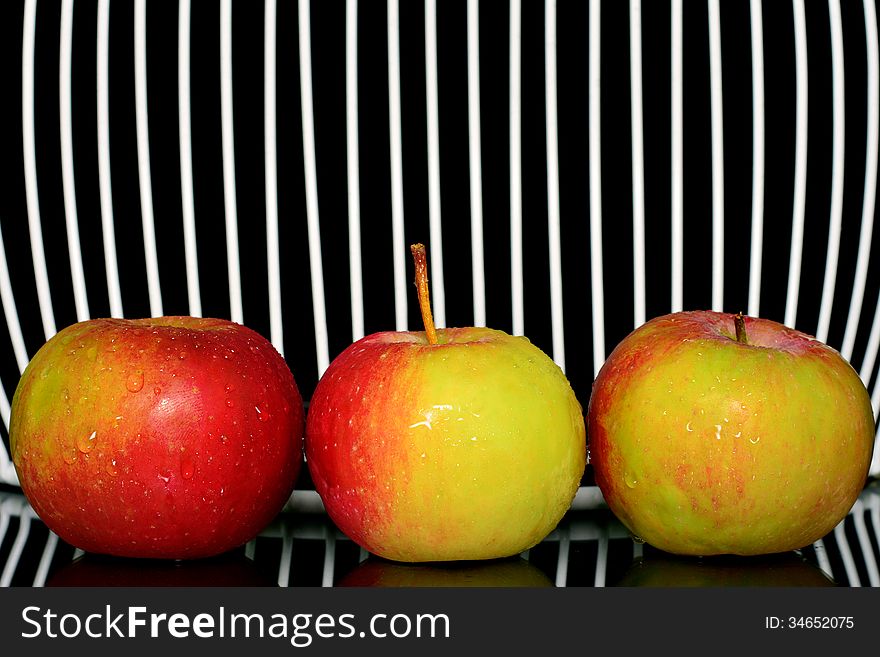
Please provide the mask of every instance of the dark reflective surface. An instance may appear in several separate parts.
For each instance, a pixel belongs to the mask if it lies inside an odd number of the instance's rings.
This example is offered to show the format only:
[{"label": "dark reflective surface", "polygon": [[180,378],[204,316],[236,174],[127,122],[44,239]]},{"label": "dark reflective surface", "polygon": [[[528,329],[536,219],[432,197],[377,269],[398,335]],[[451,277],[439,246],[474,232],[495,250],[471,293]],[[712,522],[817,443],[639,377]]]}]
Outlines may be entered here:
[{"label": "dark reflective surface", "polygon": [[819,587],[836,587],[835,582],[823,571],[804,557],[794,552],[776,555],[749,557],[726,556],[720,557],[683,557],[657,552],[634,559],[633,563],[620,579],[610,585],[624,587],[792,587],[800,586]]},{"label": "dark reflective surface", "polygon": [[46,587],[258,587],[275,586],[275,582],[250,559],[241,554],[229,554],[213,558],[187,561],[176,561],[128,559],[86,553],[54,571],[47,579]]},{"label": "dark reflective surface", "polygon": [[553,587],[554,583],[541,569],[520,557],[482,562],[462,562],[419,564],[405,564],[388,561],[377,557],[370,557],[338,581],[336,585],[342,587]]}]

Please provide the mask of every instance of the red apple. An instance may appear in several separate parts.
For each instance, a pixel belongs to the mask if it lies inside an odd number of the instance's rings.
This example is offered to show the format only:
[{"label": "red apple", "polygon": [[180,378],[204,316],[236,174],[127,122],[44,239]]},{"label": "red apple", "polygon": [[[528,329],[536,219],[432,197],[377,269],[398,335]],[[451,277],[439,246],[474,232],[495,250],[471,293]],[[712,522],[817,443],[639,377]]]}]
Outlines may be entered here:
[{"label": "red apple", "polygon": [[434,329],[428,304],[423,246],[417,256],[418,287],[426,328],[424,332],[380,332],[359,340],[336,357],[319,382],[310,403],[306,431],[306,457],[311,476],[330,517],[347,536],[372,553],[392,560],[410,562],[488,559],[511,556],[533,546],[550,533],[568,509],[584,472],[586,447],[583,412],[562,370],[545,354],[525,338],[483,327]]},{"label": "red apple", "polygon": [[303,405],[294,378],[284,360],[266,339],[249,328],[225,320],[184,317],[166,317],[140,320],[96,319],[75,324],[59,332],[38,351],[21,377],[12,404],[10,431],[12,456],[23,491],[41,519],[66,542],[90,552],[132,557],[193,558],[220,554],[253,538],[282,508],[291,492],[302,461]]},{"label": "red apple", "polygon": [[615,348],[596,378],[588,411],[588,436],[591,462],[597,483],[611,509],[634,535],[667,552],[694,555],[734,554],[749,555],[784,552],[808,545],[831,531],[847,514],[866,482],[874,436],[873,412],[865,386],[854,370],[836,351],[812,337],[769,320],[699,310],[655,318],[634,331]]}]

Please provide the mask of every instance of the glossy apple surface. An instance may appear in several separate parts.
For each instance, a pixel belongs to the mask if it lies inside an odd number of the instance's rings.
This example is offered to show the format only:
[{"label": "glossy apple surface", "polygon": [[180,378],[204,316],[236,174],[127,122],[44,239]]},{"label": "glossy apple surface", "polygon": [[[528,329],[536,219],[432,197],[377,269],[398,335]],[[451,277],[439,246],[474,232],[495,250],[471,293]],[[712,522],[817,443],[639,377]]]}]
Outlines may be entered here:
[{"label": "glossy apple surface", "polygon": [[250,540],[281,510],[292,489],[302,461],[303,404],[291,371],[270,342],[252,330],[225,320],[170,317],[139,320],[97,319],[75,324],[59,332],[38,351],[21,377],[12,404],[10,433],[12,456],[23,491],[41,519],[66,542],[89,552],[135,557],[192,558],[219,554]]},{"label": "glossy apple surface", "polygon": [[306,432],[306,456],[312,479],[332,520],[348,536],[375,555],[406,562],[489,559],[514,555],[536,544],[553,529],[570,506],[585,467],[585,429],[582,409],[561,369],[529,340],[484,327],[438,329],[439,343],[430,345],[424,332],[382,332],[365,337],[344,350],[324,373],[310,402]]},{"label": "glossy apple surface", "polygon": [[617,346],[597,376],[588,410],[588,437],[595,478],[610,508],[634,535],[667,552],[692,555],[734,554],[749,555],[784,552],[808,545],[831,531],[846,515],[864,486],[873,446],[874,420],[868,393],[855,371],[836,351],[805,334],[764,319],[744,317],[745,342],[737,341],[734,315],[697,310],[655,318],[634,331]]}]

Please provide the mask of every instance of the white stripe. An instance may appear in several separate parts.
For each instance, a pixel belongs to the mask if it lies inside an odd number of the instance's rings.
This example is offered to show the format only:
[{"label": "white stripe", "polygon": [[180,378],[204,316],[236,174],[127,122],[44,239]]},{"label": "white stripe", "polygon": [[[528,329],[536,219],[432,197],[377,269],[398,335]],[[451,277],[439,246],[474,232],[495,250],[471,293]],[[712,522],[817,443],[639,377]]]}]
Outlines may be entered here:
[{"label": "white stripe", "polygon": [[136,0],[135,9],[135,92],[138,165],[141,207],[150,309],[152,316],[159,316],[163,314],[154,222],[150,162],[147,93],[146,0]]},{"label": "white stripe", "polygon": [[192,153],[190,78],[190,37],[191,7],[190,0],[180,0],[179,5],[178,40],[178,99],[182,210],[189,313],[193,316],[202,316],[198,267],[195,216]]},{"label": "white stripe", "polygon": [[15,359],[20,373],[24,370],[28,363],[29,359],[24,341],[12,288],[2,231],[0,229],[0,300],[2,304]]},{"label": "white stripe", "polygon": [[428,155],[430,257],[432,303],[435,323],[439,327],[446,327],[445,306],[445,296],[443,276],[441,214],[439,139],[439,114],[437,56],[436,0],[425,0],[425,37]]},{"label": "white stripe", "polygon": [[594,587],[603,587],[606,585],[608,560],[609,540],[609,533],[607,525],[603,525],[600,529],[600,533],[597,543],[596,569],[594,577]]},{"label": "white stripe", "polygon": [[25,185],[29,232],[37,293],[45,340],[55,335],[56,329],[43,244],[37,178],[34,115],[34,73],[36,18],[36,0],[26,0],[24,9],[22,59],[22,124]]},{"label": "white stripe", "polygon": [[485,275],[484,270],[481,153],[480,90],[479,55],[479,9],[478,0],[468,0],[467,11],[468,101],[470,194],[474,320],[474,326],[485,326],[486,321]]},{"label": "white stripe", "polygon": [[[10,423],[11,409],[9,398],[6,392],[5,387],[0,381],[0,418],[8,431]],[[0,440],[0,474],[5,474],[10,467],[11,463],[4,443]]]},{"label": "white stripe", "polygon": [[358,52],[357,28],[358,6],[357,0],[346,0],[346,119],[347,153],[349,244],[349,259],[352,324],[352,336],[354,342],[364,336],[364,312],[361,257],[359,155],[358,132],[358,79],[357,74]]},{"label": "white stripe", "polygon": [[310,31],[310,7],[309,0],[299,0],[299,45],[305,181],[310,269],[317,358],[318,376],[321,376],[329,365],[329,353],[325,307],[319,216],[314,123],[312,91],[312,77]]},{"label": "white stripe", "polygon": [[645,252],[645,201],[644,178],[643,113],[642,57],[641,0],[630,0],[630,60],[631,106],[632,156],[633,232],[634,290],[634,326],[638,327],[646,321],[646,275]]},{"label": "white stripe", "polygon": [[511,278],[512,308],[512,332],[516,335],[524,335],[523,270],[522,221],[522,172],[521,159],[522,155],[521,116],[521,0],[510,0],[510,31],[509,114],[510,174]]},{"label": "white stripe", "polygon": [[839,551],[840,557],[843,562],[847,578],[847,585],[854,588],[862,586],[858,572],[846,534],[845,529],[846,517],[834,528],[833,532]]},{"label": "white stripe", "polygon": [[[600,43],[601,25],[599,0],[590,0],[589,9],[589,151],[591,286],[593,338],[593,360],[594,374],[597,374],[605,359],[603,270],[602,247],[601,142],[601,125],[600,104],[601,92]],[[561,325],[561,274],[559,288],[559,320]]]},{"label": "white stripe", "polygon": [[325,524],[323,527],[325,546],[325,550],[322,574],[322,587],[332,587],[334,583],[335,575],[336,535],[335,534],[335,528]]},{"label": "white stripe", "polygon": [[56,533],[49,531],[47,538],[33,582],[33,587],[44,587],[57,547],[59,539]]},{"label": "white stripe", "polygon": [[878,571],[877,561],[874,556],[873,548],[865,519],[866,511],[865,506],[861,499],[857,499],[850,513],[854,521],[854,526],[858,540],[859,547],[863,558],[868,577],[868,584],[872,587],[880,587],[880,571]]},{"label": "white stripe", "polygon": [[[874,366],[880,345],[880,298],[878,298],[875,307],[875,311],[864,356],[859,373],[862,380],[868,386],[873,373]],[[875,419],[878,413],[878,408],[875,402],[874,407]],[[880,386],[875,385],[875,394],[880,390]]]},{"label": "white stripe", "polygon": [[812,544],[815,552],[819,568],[833,579],[834,575],[823,539],[819,539]]},{"label": "white stripe", "polygon": [[806,193],[808,117],[808,80],[807,37],[805,11],[803,0],[793,0],[793,14],[795,42],[796,90],[796,118],[794,199],[789,269],[784,324],[792,328],[796,326],[803,245]]},{"label": "white stripe", "polygon": [[844,172],[845,132],[845,94],[843,36],[840,6],[838,0],[828,0],[831,32],[832,90],[832,111],[833,134],[832,160],[831,201],[830,221],[824,280],[816,338],[823,342],[827,342],[836,280],[842,219]]},{"label": "white stripe", "polygon": [[724,271],[724,165],[723,140],[722,60],[719,0],[708,0],[710,87],[712,186],[712,262],[713,266],[712,279],[712,310],[723,311]]},{"label": "white stripe", "polygon": [[[880,415],[880,386],[876,381],[874,387],[871,397],[872,406],[874,410],[875,422],[879,413]],[[877,323],[877,315],[875,315],[875,326]],[[876,345],[873,351],[876,356]],[[875,451],[875,459],[877,456],[876,449]],[[880,306],[880,301],[878,301],[878,306]],[[872,363],[875,358],[872,357]],[[873,327],[872,332],[873,334]]]},{"label": "white stripe", "polygon": [[567,526],[563,526],[557,529],[559,536],[556,575],[554,583],[556,587],[565,587],[567,582],[569,560],[570,558],[570,528]]},{"label": "white stripe", "polygon": [[226,248],[230,302],[230,318],[237,323],[243,323],[243,315],[239,257],[234,139],[232,57],[232,0],[222,0],[221,9],[220,38],[220,52],[221,74],[220,84],[221,100],[221,127],[224,193],[224,203],[226,238]]},{"label": "white stripe", "polygon": [[851,360],[864,298],[874,219],[878,165],[878,124],[880,124],[880,56],[878,56],[878,36],[876,18],[876,8],[874,0],[864,0],[867,58],[867,115],[866,138],[866,165],[859,247],[853,289],[841,351],[844,358]]},{"label": "white stripe", "polygon": [[88,304],[79,235],[75,187],[72,124],[72,62],[73,16],[74,0],[63,0],[61,7],[59,58],[59,103],[62,181],[69,258],[77,320],[82,321],[89,319],[90,314]]},{"label": "white stripe", "polygon": [[[561,252],[558,156],[557,98],[556,75],[556,0],[546,0],[545,9],[545,87],[548,212],[551,317],[552,345],[552,358],[563,371],[565,364],[562,304]],[[593,323],[597,321],[594,316]]]},{"label": "white stripe", "polygon": [[683,310],[683,33],[682,0],[672,0],[671,35],[671,148],[671,248],[672,267],[671,294],[671,312],[677,312]]},{"label": "white stripe", "polygon": [[21,557],[31,528],[31,517],[22,511],[19,516],[19,526],[17,534],[9,553],[6,558],[6,564],[0,576],[0,588],[6,588],[11,586],[12,579]]},{"label": "white stripe", "polygon": [[760,297],[761,287],[764,209],[765,133],[764,81],[763,19],[761,0],[751,0],[752,83],[753,87],[752,98],[753,120],[752,128],[753,144],[752,183],[752,218],[748,310],[750,316],[760,316]]},{"label": "white stripe", "polygon": [[408,287],[406,277],[406,265],[408,253],[406,249],[404,230],[403,179],[402,160],[402,139],[399,38],[399,7],[398,0],[388,0],[387,9],[387,16],[389,83],[389,106],[392,228],[392,257],[394,276],[395,322],[396,330],[401,331],[408,329],[408,303],[407,299]]},{"label": "white stripe", "polygon": [[278,587],[287,587],[290,580],[290,573],[293,559],[292,558],[293,542],[292,529],[289,524],[285,522],[282,526],[282,545],[279,566]]},{"label": "white stripe", "polygon": [[264,155],[267,251],[267,278],[269,298],[270,332],[270,340],[279,352],[284,355],[283,332],[281,310],[280,273],[278,235],[277,162],[276,121],[276,54],[277,32],[276,20],[277,12],[276,0],[266,0],[264,30]]},{"label": "white stripe", "polygon": [[109,129],[109,26],[110,0],[99,0],[97,16],[97,69],[96,73],[97,101],[97,146],[99,187],[104,255],[110,310],[111,317],[122,318],[123,313],[116,246],[112,196]]}]

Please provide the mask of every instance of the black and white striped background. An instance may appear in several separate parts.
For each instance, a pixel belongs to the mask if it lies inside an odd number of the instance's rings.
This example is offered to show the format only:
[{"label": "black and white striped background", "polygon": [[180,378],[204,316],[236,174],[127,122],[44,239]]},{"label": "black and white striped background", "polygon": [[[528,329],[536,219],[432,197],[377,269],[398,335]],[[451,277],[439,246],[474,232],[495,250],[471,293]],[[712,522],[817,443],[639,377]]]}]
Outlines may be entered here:
[{"label": "black and white striped background", "polygon": [[[713,308],[763,315],[814,334],[843,351],[880,401],[874,378],[880,341],[880,263],[874,236],[878,133],[878,41],[875,0],[746,1],[450,0],[194,1],[27,0],[0,4],[0,164],[0,302],[0,408],[5,422],[20,369],[54,331],[85,317],[190,314],[230,317],[264,333],[285,355],[306,400],[328,362],[355,338],[377,330],[419,327],[407,244],[427,242],[435,313],[440,326],[483,324],[527,335],[563,366],[584,406],[596,371],[616,343],[644,319],[678,309]],[[14,481],[6,453],[0,449],[1,480]]]}]

